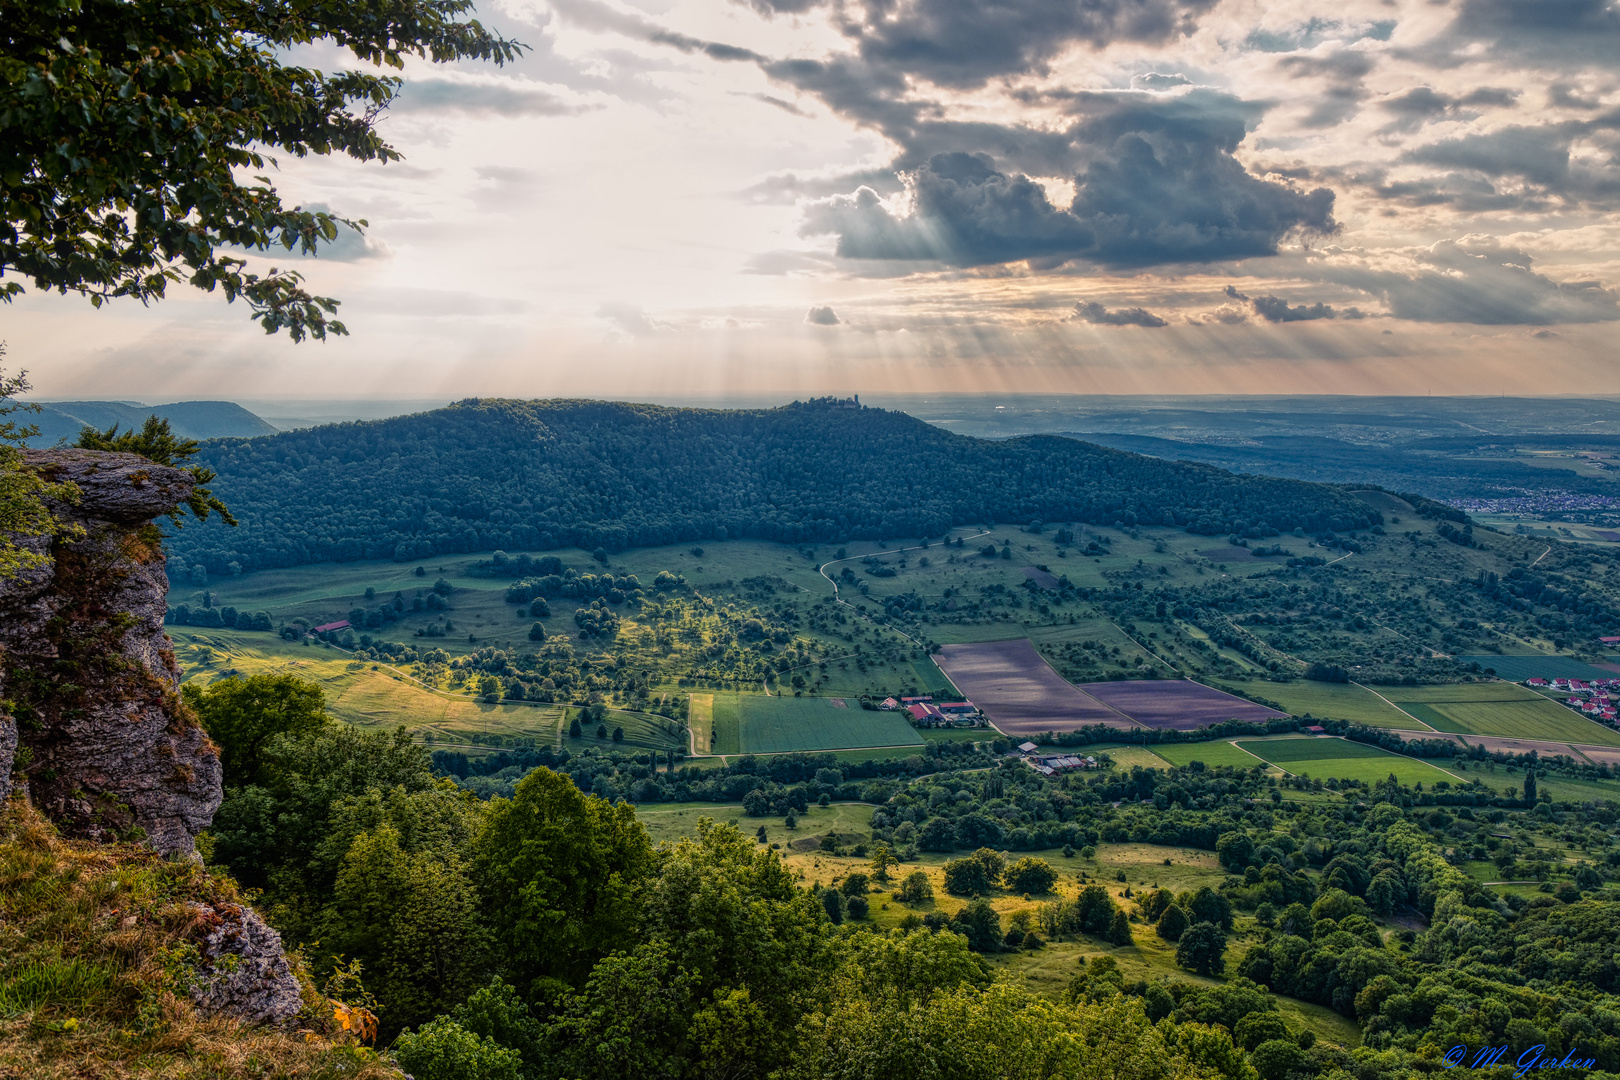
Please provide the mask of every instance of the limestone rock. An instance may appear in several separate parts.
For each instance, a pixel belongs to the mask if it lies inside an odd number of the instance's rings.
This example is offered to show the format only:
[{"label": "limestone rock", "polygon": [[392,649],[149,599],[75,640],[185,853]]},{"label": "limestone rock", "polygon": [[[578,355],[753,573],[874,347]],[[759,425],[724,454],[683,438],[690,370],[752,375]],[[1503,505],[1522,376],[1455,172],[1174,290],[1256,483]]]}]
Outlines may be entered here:
[{"label": "limestone rock", "polygon": [[218,922],[198,946],[202,961],[195,971],[191,997],[205,1015],[229,1015],[250,1024],[286,1026],[299,1012],[303,1004],[299,984],[289,967],[279,934],[262,920],[251,907],[222,903],[199,912],[211,922]]},{"label": "limestone rock", "polygon": [[24,774],[33,803],[67,833],[105,841],[143,834],[152,847],[167,854],[193,854],[195,835],[208,825],[223,796],[218,753],[179,699],[178,667],[162,625],[167,601],[165,558],[152,518],[171,512],[193,489],[188,473],[137,456],[70,449],[25,451],[25,465],[55,483],[72,482],[81,494],[75,503],[52,505],[63,526],[56,536],[33,541],[48,558],[46,565],[0,583],[0,699],[12,702],[12,716],[0,721],[0,765],[11,775],[5,728],[14,730],[18,748],[28,751]]}]

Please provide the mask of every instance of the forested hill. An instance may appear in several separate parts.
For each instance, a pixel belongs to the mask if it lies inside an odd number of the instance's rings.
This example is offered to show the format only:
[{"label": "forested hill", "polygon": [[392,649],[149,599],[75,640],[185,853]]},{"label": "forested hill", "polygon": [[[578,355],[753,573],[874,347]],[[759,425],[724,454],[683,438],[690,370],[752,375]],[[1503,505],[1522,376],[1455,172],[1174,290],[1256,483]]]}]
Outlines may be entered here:
[{"label": "forested hill", "polygon": [[941,535],[951,525],[990,521],[1176,524],[1202,534],[1274,535],[1281,530],[1345,531],[1374,525],[1377,513],[1342,490],[1304,482],[1234,475],[1205,465],[1171,462],[1050,435],[991,441],[956,435],[901,413],[822,400],[765,410],[699,410],[588,401],[467,400],[442,410],[379,421],[346,423],[255,438],[210,440],[198,459],[219,474],[215,489],[243,523],[234,530],[211,523],[187,528],[170,542],[174,554],[218,572],[237,561],[243,570],[365,558],[417,559],[440,553],[567,546],[621,548],[709,539],[749,537],[797,543]]}]

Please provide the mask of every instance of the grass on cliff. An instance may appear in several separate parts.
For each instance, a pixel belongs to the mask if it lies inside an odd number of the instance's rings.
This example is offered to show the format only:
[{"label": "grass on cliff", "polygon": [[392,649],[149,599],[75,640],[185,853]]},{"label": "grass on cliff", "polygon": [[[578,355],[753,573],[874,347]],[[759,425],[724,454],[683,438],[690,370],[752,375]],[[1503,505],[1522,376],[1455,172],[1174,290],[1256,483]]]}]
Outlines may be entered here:
[{"label": "grass on cliff", "polygon": [[227,1019],[205,1019],[196,1013],[185,990],[187,945],[207,931],[210,906],[242,902],[232,882],[188,861],[171,862],[137,844],[104,845],[63,839],[25,800],[15,797],[0,803],[0,1077],[25,1076],[33,1080],[156,1078],[167,1080],[304,1078],[374,1080],[401,1075],[369,1049],[339,1044],[328,1037],[328,1010],[317,1008],[324,1000],[305,978],[307,1013],[291,1031],[251,1028]]}]

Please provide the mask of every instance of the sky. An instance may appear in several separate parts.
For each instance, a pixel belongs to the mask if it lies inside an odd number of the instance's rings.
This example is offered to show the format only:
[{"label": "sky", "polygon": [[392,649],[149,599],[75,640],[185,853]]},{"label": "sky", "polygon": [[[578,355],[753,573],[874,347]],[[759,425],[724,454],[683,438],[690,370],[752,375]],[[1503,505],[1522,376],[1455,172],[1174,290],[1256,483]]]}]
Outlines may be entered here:
[{"label": "sky", "polygon": [[[405,161],[382,165],[321,158],[282,161],[273,177],[285,200],[369,221],[316,258],[255,253],[256,267],[297,265],[315,291],[339,297],[351,337],[298,344],[259,331],[243,307],[182,287],[152,308],[32,293],[0,311],[8,366],[28,368],[38,397],[135,399],[583,396],[638,400],[723,394],[926,393],[1620,394],[1620,7],[1597,0],[481,0],[478,18],[530,48],[514,65],[414,65],[380,128]],[[289,58],[328,71],[353,63],[343,52],[314,50]]]}]

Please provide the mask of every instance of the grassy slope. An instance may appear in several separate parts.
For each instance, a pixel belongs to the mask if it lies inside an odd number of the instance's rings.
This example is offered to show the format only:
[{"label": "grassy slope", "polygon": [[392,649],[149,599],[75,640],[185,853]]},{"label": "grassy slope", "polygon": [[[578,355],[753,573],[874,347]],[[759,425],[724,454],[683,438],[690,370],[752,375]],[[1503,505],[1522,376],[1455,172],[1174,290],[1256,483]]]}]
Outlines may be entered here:
[{"label": "grassy slope", "polygon": [[379,1080],[401,1076],[368,1050],[334,1045],[329,1036],[330,1009],[313,1007],[321,998],[305,981],[306,1012],[293,1025],[311,1033],[244,1028],[227,1019],[206,1020],[194,1013],[172,956],[209,925],[190,904],[216,905],[242,902],[233,883],[187,861],[167,862],[145,847],[65,841],[20,798],[0,803],[0,1076],[47,1080],[151,1078],[155,1080],[279,1080],[295,1076],[311,1080]]}]

